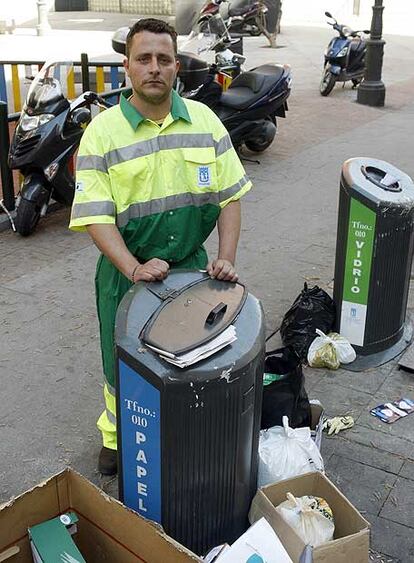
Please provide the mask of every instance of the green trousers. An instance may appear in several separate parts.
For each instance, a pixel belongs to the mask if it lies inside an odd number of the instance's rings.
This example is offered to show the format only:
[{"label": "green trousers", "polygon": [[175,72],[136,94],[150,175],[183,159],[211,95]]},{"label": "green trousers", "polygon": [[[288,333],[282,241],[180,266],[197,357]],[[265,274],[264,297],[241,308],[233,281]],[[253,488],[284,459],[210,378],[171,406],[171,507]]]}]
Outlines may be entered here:
[{"label": "green trousers", "polygon": [[[99,418],[97,425],[103,436],[103,445],[111,449],[116,449],[116,442],[115,357],[114,329],[117,309],[126,292],[130,289],[132,283],[115,268],[108,258],[102,255],[98,261],[95,280],[96,300],[100,331],[100,337],[103,368],[105,379],[104,396],[106,408]],[[207,255],[204,247],[201,247],[181,262],[170,264],[171,269],[205,269],[207,264]]]}]

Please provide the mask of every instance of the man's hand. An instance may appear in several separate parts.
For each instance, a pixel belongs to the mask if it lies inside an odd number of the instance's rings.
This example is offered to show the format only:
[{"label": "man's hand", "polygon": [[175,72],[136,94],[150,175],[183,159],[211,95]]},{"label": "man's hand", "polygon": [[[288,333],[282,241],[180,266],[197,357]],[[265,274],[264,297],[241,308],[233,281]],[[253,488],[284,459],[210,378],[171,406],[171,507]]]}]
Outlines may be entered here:
[{"label": "man's hand", "polygon": [[133,278],[133,282],[143,281],[147,282],[163,280],[168,276],[169,270],[169,264],[165,261],[157,258],[153,258],[145,263],[138,265],[134,271]]},{"label": "man's hand", "polygon": [[232,263],[228,260],[224,259],[217,259],[210,262],[207,267],[207,272],[211,277],[219,280],[226,281],[237,282],[238,278],[235,268]]}]

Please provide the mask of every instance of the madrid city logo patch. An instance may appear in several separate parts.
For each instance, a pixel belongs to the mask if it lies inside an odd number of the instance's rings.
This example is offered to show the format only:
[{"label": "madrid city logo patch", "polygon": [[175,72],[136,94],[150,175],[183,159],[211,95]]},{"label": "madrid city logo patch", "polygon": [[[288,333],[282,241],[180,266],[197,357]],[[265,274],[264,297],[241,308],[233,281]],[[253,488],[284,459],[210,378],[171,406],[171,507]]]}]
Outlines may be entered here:
[{"label": "madrid city logo patch", "polygon": [[211,171],[209,166],[199,166],[198,169],[198,186],[201,187],[207,187],[211,186]]}]

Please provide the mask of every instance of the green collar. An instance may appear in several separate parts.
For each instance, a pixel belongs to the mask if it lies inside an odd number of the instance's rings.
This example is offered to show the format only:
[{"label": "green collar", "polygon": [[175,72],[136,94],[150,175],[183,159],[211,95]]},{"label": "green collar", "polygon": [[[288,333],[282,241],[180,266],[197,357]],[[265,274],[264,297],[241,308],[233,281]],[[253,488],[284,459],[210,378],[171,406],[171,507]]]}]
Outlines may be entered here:
[{"label": "green collar", "polygon": [[[123,114],[135,131],[138,126],[145,118],[131,103],[128,99],[132,93],[132,88],[120,94],[120,107]],[[174,121],[180,119],[180,118],[190,123],[192,122],[186,106],[182,99],[175,90],[172,90],[172,96],[171,115]]]}]

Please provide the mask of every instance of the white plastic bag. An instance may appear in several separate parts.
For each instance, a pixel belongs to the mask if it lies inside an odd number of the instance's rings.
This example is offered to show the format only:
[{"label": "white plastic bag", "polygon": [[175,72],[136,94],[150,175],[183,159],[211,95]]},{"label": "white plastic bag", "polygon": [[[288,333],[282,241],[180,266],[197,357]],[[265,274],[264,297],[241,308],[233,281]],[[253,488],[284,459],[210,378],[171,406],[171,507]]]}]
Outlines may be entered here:
[{"label": "white plastic bag", "polygon": [[288,500],[283,502],[275,508],[280,515],[295,531],[305,544],[309,544],[315,547],[333,539],[335,526],[331,509],[325,500],[321,498],[309,496],[305,496],[298,498],[294,497],[291,493],[287,493]]},{"label": "white plastic bag", "polygon": [[259,459],[258,482],[259,488],[271,483],[273,483],[311,471],[324,471],[323,459],[314,441],[312,440],[310,428],[307,427],[294,429],[290,428],[288,422],[288,417],[284,416],[282,419],[284,427],[276,426],[260,432],[259,447]]},{"label": "white plastic bag", "polygon": [[307,357],[308,363],[311,367],[327,367],[331,369],[337,369],[341,363],[346,364],[350,363],[355,360],[356,356],[355,351],[349,342],[343,337],[336,333],[331,333],[327,336],[317,328],[316,332],[319,336],[314,339],[309,348]]}]

